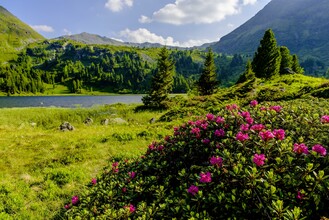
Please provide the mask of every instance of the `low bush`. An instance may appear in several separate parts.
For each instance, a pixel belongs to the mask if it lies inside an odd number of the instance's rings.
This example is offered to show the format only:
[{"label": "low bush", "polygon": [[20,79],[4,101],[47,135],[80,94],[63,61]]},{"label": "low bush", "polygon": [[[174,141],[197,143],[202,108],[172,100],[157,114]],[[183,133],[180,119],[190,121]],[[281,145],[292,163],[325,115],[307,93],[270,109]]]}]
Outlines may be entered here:
[{"label": "low bush", "polygon": [[271,105],[265,104],[261,106],[254,100],[249,107],[241,109],[235,104],[229,105],[219,111],[217,115],[209,114],[194,121],[189,121],[179,127],[175,127],[173,135],[165,137],[163,141],[151,143],[144,155],[133,160],[113,161],[97,179],[91,179],[88,190],[78,195],[74,195],[71,201],[64,205],[62,217],[69,219],[90,219],[94,218],[105,219],[262,219],[318,219],[322,216],[329,216],[329,159],[327,152],[329,142],[328,138],[329,118],[326,112],[314,112],[306,107]]}]

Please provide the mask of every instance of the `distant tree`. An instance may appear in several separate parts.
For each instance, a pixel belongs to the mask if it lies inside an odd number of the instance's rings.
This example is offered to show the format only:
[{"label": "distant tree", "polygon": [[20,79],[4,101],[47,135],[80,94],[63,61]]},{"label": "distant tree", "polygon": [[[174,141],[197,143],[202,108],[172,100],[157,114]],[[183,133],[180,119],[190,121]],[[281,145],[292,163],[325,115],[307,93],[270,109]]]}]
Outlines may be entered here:
[{"label": "distant tree", "polygon": [[214,55],[211,49],[209,49],[207,54],[206,57],[201,75],[197,83],[198,89],[200,95],[210,95],[215,93],[219,82],[217,80],[216,68],[214,60]]},{"label": "distant tree", "polygon": [[169,58],[169,53],[166,47],[161,48],[161,49],[159,53],[159,57],[157,61],[157,69],[154,76],[153,77],[151,83],[151,88],[148,95],[144,96],[142,100],[145,106],[150,107],[160,108],[164,107],[162,102],[168,99],[168,95],[172,90],[173,83],[173,79],[175,72],[175,65],[174,61]]},{"label": "distant tree", "polygon": [[281,58],[280,69],[280,75],[289,73],[289,70],[286,69],[288,68],[292,70],[292,63],[293,57],[292,57],[288,48],[284,46],[281,46],[280,49]]},{"label": "distant tree", "polygon": [[255,54],[252,63],[252,68],[255,73],[256,78],[269,78],[273,76],[278,75],[280,70],[280,66],[281,58],[280,53],[273,31],[270,29],[265,32],[265,33]]},{"label": "distant tree", "polygon": [[241,75],[240,76],[237,82],[235,83],[237,84],[245,82],[249,80],[251,80],[255,78],[255,74],[252,69],[252,66],[250,60],[248,60],[246,66],[244,73]]},{"label": "distant tree", "polygon": [[294,72],[300,74],[304,74],[304,69],[300,66],[298,58],[296,54],[295,53],[292,57],[292,62],[291,67]]}]

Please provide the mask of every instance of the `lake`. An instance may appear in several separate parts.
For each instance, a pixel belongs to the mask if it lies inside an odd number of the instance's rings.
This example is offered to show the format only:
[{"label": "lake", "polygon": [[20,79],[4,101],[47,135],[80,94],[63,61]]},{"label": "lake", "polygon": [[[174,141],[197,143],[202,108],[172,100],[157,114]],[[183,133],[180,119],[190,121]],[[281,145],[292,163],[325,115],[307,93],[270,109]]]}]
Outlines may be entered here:
[{"label": "lake", "polygon": [[49,106],[58,107],[74,108],[77,107],[91,107],[95,105],[99,105],[119,103],[131,104],[132,103],[142,103],[141,99],[143,95],[111,95],[109,96],[18,96],[0,97],[0,108],[26,107],[51,107]]}]

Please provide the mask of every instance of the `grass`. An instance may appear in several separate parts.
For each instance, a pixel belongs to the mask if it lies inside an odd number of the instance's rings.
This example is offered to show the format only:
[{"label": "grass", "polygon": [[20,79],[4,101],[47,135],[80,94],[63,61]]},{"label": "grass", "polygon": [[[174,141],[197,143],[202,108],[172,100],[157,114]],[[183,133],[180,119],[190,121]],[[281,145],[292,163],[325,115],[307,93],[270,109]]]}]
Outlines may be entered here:
[{"label": "grass", "polygon": [[[164,125],[160,123],[150,124],[149,120],[153,117],[158,118],[161,112],[133,112],[134,106],[127,106],[118,104],[110,106],[81,109],[40,108],[0,109],[0,152],[2,159],[0,163],[0,219],[49,219],[56,215],[61,209],[68,198],[78,192],[107,165],[109,158],[128,158],[135,157],[144,152],[151,141],[163,138],[172,128],[171,124]],[[106,126],[99,124],[102,118],[122,118],[129,124],[110,124]],[[75,130],[71,132],[60,132],[57,127],[64,121],[68,121],[75,126]],[[86,117],[91,117],[95,122],[89,126],[82,123]]]}]

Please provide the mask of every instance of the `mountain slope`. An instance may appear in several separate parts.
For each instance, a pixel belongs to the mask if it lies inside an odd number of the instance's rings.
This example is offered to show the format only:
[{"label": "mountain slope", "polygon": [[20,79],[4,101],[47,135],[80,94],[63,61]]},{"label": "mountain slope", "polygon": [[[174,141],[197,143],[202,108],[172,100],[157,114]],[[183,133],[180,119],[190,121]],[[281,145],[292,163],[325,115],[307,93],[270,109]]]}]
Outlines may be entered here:
[{"label": "mountain slope", "polygon": [[327,12],[329,9],[329,1],[325,0],[288,0],[273,0],[267,5],[252,18],[229,34],[223,37],[213,46],[214,50],[226,53],[239,53],[254,54],[265,31],[270,28],[274,31],[277,41],[279,45],[286,46],[290,49],[292,53],[297,53],[301,58],[309,57],[313,57],[323,61],[329,64],[329,55],[327,52],[329,49],[329,44],[328,40],[329,34],[329,15]]},{"label": "mountain slope", "polygon": [[87,44],[91,44],[112,45],[121,46],[125,45],[124,43],[110,38],[104,37],[94,34],[83,32],[83,33],[71,35],[67,35],[59,37],[58,39],[68,39],[76,41],[82,43]]},{"label": "mountain slope", "polygon": [[0,5],[0,63],[7,61],[15,57],[18,51],[27,44],[35,41],[44,39],[44,37],[39,34],[31,28],[31,27],[24,23]]}]

